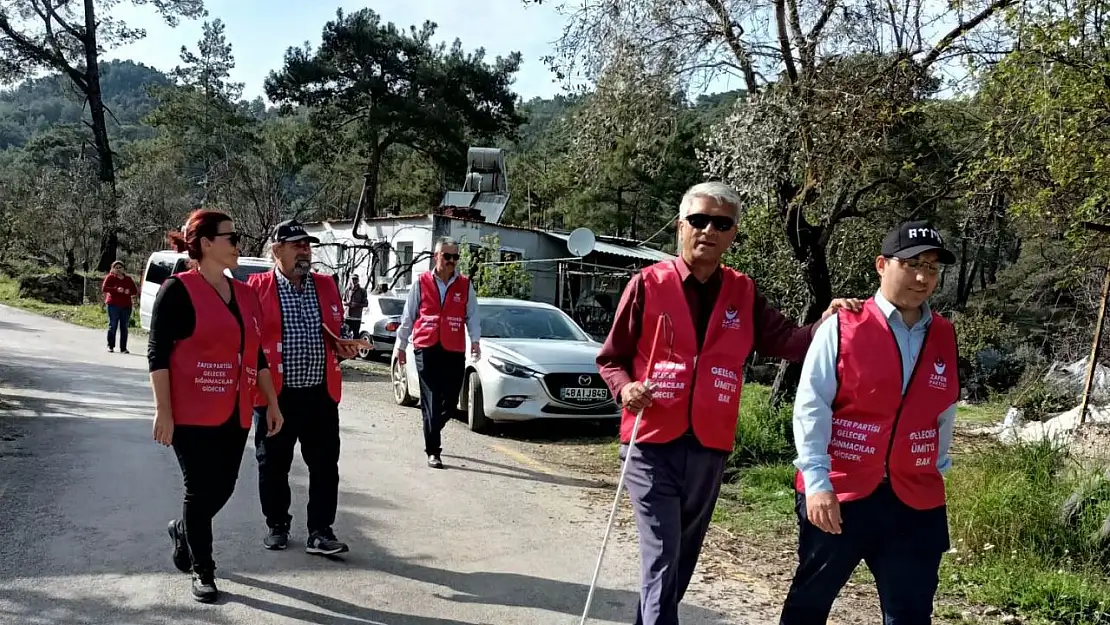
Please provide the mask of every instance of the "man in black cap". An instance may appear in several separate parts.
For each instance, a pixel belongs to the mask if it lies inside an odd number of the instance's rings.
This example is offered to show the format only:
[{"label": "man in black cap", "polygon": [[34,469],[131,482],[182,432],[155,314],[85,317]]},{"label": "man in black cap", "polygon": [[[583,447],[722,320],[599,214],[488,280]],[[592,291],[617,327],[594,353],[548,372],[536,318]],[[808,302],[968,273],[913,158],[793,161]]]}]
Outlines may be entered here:
[{"label": "man in black cap", "polygon": [[257,291],[263,313],[262,343],[282,412],[289,426],[277,435],[266,437],[266,402],[261,396],[255,399],[256,447],[261,505],[269,530],[263,541],[267,549],[285,549],[289,540],[291,495],[288,479],[296,443],[300,442],[302,455],[309,470],[306,553],[330,556],[348,551],[348,546],[337,539],[332,529],[338,505],[340,437],[338,405],[341,399],[342,379],[338,361],[355,356],[358,347],[340,339],[344,315],[341,295],[331,276],[311,271],[312,253],[311,244],[320,242],[293,219],[279,224],[273,232],[271,250],[275,265],[274,271],[250,275],[249,282]]},{"label": "man in black cap", "polygon": [[794,409],[794,432],[797,451],[796,504],[799,526],[799,563],[781,614],[780,625],[824,625],[834,600],[860,562],[864,560],[875,577],[886,624],[924,625],[930,623],[942,555],[949,547],[943,475],[951,464],[948,456],[960,387],[957,371],[957,340],[951,323],[930,310],[927,300],[935,291],[941,266],[955,263],[956,257],[946,249],[939,233],[928,221],[903,223],[888,234],[875,261],[881,287],[859,312],[842,309],[818,328],[805,358]]}]

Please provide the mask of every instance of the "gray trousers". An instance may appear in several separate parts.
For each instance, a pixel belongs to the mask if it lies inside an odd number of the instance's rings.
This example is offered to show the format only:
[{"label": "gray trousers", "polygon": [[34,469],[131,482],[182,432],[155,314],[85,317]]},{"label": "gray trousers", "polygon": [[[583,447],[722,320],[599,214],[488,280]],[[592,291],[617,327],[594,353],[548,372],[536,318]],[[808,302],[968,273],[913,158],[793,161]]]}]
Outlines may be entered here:
[{"label": "gray trousers", "polygon": [[[669,443],[636,445],[629,461],[626,476],[626,485],[632,501],[638,529],[641,561],[641,590],[635,625],[678,625],[678,607],[691,580],[719,493],[728,453],[705,448],[690,434]],[[622,462],[628,455],[628,445],[622,445],[619,452]]]}]

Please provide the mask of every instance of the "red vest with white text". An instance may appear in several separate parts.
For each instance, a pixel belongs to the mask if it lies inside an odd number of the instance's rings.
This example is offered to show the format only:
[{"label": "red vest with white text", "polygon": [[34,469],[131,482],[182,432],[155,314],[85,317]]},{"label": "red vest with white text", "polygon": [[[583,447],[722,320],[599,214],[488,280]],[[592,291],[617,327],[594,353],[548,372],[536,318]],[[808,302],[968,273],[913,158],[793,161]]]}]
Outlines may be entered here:
[{"label": "red vest with white text", "polygon": [[434,273],[428,270],[419,277],[420,303],[411,337],[411,342],[415,348],[429,348],[439,343],[446,351],[461,352],[466,351],[466,338],[465,334],[466,312],[469,294],[469,279],[460,275],[447,288],[443,304],[440,304],[439,290]]},{"label": "red vest with white text", "polygon": [[221,426],[237,407],[240,426],[248,430],[251,425],[252,400],[257,388],[258,354],[261,337],[261,311],[254,291],[245,282],[229,279],[243,323],[242,337],[239,323],[217,292],[195,269],[175,274],[187,290],[195,312],[195,328],[191,336],[176,343],[170,357],[171,406],[175,425]]},{"label": "red vest with white text", "polygon": [[[721,288],[699,353],[695,324],[691,316],[676,263],[680,260],[661,262],[643,269],[644,303],[642,329],[633,363],[633,380],[648,380],[653,386],[652,405],[644,410],[636,443],[664,443],[680,438],[692,425],[695,436],[704,447],[731,452],[734,444],[743,380],[743,366],[753,346],[753,313],[755,286],[748,276],[723,266]],[[622,413],[621,440],[629,443],[636,414],[625,407]],[[665,314],[670,322],[663,327],[655,354],[655,361],[650,374],[647,369],[657,325],[663,322]]]},{"label": "red vest with white text", "polygon": [[[262,348],[267,360],[276,394],[282,391],[283,372],[282,363],[283,333],[282,312],[275,271],[251,274],[247,280],[257,290],[263,313],[262,338]],[[311,272],[322,322],[336,336],[341,336],[343,320],[342,300],[335,282],[331,277]],[[330,397],[337,403],[341,401],[342,375],[330,335],[321,327],[320,332],[324,334],[326,383]],[[255,395],[254,406],[259,407],[267,405],[264,397],[260,392]]]},{"label": "red vest with white text", "polygon": [[[922,510],[943,506],[946,498],[944,480],[936,467],[938,456],[938,417],[959,398],[956,337],[951,323],[938,315],[933,315],[904,396],[902,392],[903,377],[901,353],[885,316],[872,297],[858,314],[839,309],[838,390],[833,402],[832,435],[828,449],[831,460],[830,480],[840,502],[851,501],[868,496],[878,487],[887,472],[895,495],[910,507]],[[804,482],[800,472],[795,479],[796,489],[804,494]]]}]

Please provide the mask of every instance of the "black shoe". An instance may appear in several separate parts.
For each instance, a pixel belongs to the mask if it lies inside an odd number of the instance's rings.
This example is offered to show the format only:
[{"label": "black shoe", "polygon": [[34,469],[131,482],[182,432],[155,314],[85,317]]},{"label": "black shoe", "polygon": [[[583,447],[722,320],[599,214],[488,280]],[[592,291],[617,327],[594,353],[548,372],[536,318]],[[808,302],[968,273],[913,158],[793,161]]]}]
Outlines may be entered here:
[{"label": "black shoe", "polygon": [[264,545],[267,549],[274,550],[283,550],[287,547],[289,528],[286,526],[271,527],[269,533],[263,540]]},{"label": "black shoe", "polygon": [[218,597],[219,592],[215,584],[214,575],[214,567],[194,570],[192,584],[192,590],[194,598],[197,602],[209,603],[214,602]]},{"label": "black shoe", "polygon": [[329,529],[324,531],[314,532],[310,535],[305,548],[306,553],[318,555],[334,555],[347,552],[349,549],[347,545],[337,540],[333,532]]},{"label": "black shoe", "polygon": [[185,537],[184,524],[179,520],[174,519],[169,522],[168,527],[168,532],[173,543],[173,550],[172,559],[175,566],[178,570],[184,573],[190,572],[192,568],[191,558]]},{"label": "black shoe", "polygon": [[120,353],[123,354],[130,354],[129,350],[128,350],[125,348],[121,348]]},{"label": "black shoe", "polygon": [[438,455],[428,455],[428,466],[434,468],[440,469],[444,468],[442,461]]}]

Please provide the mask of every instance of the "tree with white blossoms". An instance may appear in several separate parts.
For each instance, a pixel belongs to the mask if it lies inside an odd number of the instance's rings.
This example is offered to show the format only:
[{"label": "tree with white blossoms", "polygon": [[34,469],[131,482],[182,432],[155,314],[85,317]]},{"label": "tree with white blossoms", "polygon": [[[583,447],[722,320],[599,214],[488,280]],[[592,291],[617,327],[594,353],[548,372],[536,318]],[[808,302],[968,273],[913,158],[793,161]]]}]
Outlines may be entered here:
[{"label": "tree with white blossoms", "polygon": [[[562,9],[569,21],[548,62],[561,80],[594,83],[636,48],[647,70],[666,73],[680,89],[700,89],[728,74],[737,77],[745,87],[730,117],[710,130],[702,160],[707,177],[725,180],[747,194],[750,201],[769,204],[785,237],[786,247],[798,262],[809,297],[803,320],[816,321],[833,296],[828,256],[830,248],[839,244],[837,226],[848,219],[863,218],[861,227],[927,213],[953,179],[939,170],[929,140],[922,130],[928,102],[942,85],[938,75],[965,60],[1000,54],[997,16],[1017,0],[971,0],[957,3],[916,0],[698,0],[582,0]],[[536,5],[549,0],[522,0]]]}]

